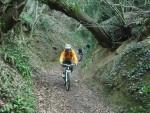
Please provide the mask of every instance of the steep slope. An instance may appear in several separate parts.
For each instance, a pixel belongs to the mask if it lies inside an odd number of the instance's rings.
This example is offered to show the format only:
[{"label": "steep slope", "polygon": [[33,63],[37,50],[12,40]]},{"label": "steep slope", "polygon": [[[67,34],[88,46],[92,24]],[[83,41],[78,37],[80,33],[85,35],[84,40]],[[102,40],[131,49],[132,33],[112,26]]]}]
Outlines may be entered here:
[{"label": "steep slope", "polygon": [[134,40],[125,42],[122,46],[115,51],[113,52],[99,48],[94,52],[93,53],[91,58],[89,59],[83,64],[83,68],[82,73],[86,74],[85,79],[93,88],[96,87],[105,95],[107,95],[106,97],[108,101],[116,104],[116,105],[121,107],[119,112],[130,113],[149,113],[150,108],[149,104],[150,100],[150,81],[150,70],[150,39],[148,38],[145,40],[140,42],[132,41]]}]

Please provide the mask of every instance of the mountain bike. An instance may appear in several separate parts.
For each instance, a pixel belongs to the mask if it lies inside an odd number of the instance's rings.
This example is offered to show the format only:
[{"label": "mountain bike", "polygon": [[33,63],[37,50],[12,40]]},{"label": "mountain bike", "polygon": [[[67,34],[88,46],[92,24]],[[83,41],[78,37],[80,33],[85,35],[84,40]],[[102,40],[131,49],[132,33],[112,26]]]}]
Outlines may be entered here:
[{"label": "mountain bike", "polygon": [[66,90],[67,91],[69,91],[70,87],[70,77],[72,73],[71,71],[71,67],[72,69],[75,64],[63,64],[63,65],[65,68],[65,73],[64,71],[65,76],[64,79]]}]

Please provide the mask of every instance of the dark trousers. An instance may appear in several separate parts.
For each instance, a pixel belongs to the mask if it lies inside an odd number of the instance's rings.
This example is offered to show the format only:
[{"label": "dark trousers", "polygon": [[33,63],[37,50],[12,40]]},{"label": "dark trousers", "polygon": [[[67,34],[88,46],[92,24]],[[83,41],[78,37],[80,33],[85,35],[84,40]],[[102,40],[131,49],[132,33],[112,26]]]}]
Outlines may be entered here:
[{"label": "dark trousers", "polygon": [[[63,64],[72,64],[72,61],[63,61]],[[63,69],[63,72],[65,72],[65,66],[62,65]],[[71,73],[73,70],[73,65],[71,68]]]}]

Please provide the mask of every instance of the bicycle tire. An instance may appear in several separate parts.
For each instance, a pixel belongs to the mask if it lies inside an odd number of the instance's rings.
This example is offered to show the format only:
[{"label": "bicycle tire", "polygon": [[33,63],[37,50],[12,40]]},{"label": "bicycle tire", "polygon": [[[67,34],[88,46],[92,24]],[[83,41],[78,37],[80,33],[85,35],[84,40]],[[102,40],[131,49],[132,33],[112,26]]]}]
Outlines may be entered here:
[{"label": "bicycle tire", "polygon": [[70,89],[70,73],[66,73],[66,76],[67,80],[66,78],[65,83],[66,91],[69,91]]}]

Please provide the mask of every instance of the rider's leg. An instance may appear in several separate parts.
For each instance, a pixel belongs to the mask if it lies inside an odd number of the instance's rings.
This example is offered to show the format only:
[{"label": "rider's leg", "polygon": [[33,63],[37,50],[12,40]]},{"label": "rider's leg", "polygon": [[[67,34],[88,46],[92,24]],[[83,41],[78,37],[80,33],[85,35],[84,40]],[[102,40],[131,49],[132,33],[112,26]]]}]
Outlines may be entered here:
[{"label": "rider's leg", "polygon": [[64,79],[65,75],[65,68],[62,64],[61,71],[62,72],[61,75]]},{"label": "rider's leg", "polygon": [[[63,64],[72,64],[72,61],[63,61]],[[65,66],[62,65],[63,69],[62,73],[63,71],[63,75],[61,76],[65,76]],[[71,68],[71,73],[73,70],[73,65]]]},{"label": "rider's leg", "polygon": [[71,68],[71,72],[73,72],[73,65]]},{"label": "rider's leg", "polygon": [[[62,73],[63,71],[62,76],[64,79],[65,75],[65,66],[62,65]],[[71,64],[71,61],[63,61],[63,64]]]}]

